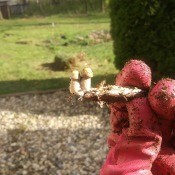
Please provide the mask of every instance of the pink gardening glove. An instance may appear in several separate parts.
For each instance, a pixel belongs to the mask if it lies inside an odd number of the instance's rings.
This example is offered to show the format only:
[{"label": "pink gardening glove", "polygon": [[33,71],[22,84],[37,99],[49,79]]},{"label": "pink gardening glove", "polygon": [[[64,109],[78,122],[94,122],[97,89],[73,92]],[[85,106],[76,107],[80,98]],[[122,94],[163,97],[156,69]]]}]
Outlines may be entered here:
[{"label": "pink gardening glove", "polygon": [[109,148],[110,148],[116,145],[117,140],[119,140],[119,138],[122,132],[123,128],[127,128],[129,126],[128,113],[126,109],[126,104],[122,103],[118,102],[120,103],[115,103],[111,105],[110,106],[111,111],[110,116],[111,133],[108,138],[108,144]]},{"label": "pink gardening glove", "polygon": [[151,175],[152,164],[156,158],[160,150],[161,142],[161,135],[160,137],[158,122],[154,114],[149,105],[147,98],[137,98],[126,104],[128,112],[130,125],[128,129],[124,129],[120,137],[120,142],[116,146],[112,147],[108,156],[106,164],[101,171],[101,175]]},{"label": "pink gardening glove", "polygon": [[174,149],[175,147],[175,120],[173,123],[173,133],[172,142],[171,142]]},{"label": "pink gardening glove", "polygon": [[160,152],[156,160],[153,165],[152,172],[156,175],[175,175],[175,149],[173,149],[173,147],[175,148],[175,121],[174,123],[175,117],[175,80],[171,79],[162,79],[153,87],[148,96],[150,104],[153,110],[154,110],[158,117],[160,122],[160,126],[162,131],[163,140],[163,144]]},{"label": "pink gardening glove", "polygon": [[167,146],[171,144],[170,141],[172,140],[173,134],[172,136],[173,127],[173,123],[175,119],[175,80],[167,78],[159,81],[151,90],[148,95],[148,98],[151,106],[157,115],[157,116],[159,119],[161,130],[162,130],[163,144],[167,145]]},{"label": "pink gardening glove", "polygon": [[[117,133],[111,133],[107,142],[110,143],[110,149],[105,162],[100,172],[100,175],[151,175],[151,169],[153,161],[155,160],[159,152],[161,143],[161,137],[159,132],[159,128],[157,119],[149,105],[147,98],[138,98],[127,103],[120,108],[118,104],[111,105],[111,121],[115,121],[111,123],[112,131],[117,131]],[[116,85],[125,86],[136,86],[143,89],[148,89],[151,83],[151,72],[149,68],[146,64],[141,61],[133,60],[127,63],[118,76],[116,80]],[[124,115],[124,121],[129,121],[129,126],[125,125],[126,123],[120,127],[119,128],[119,124],[122,123],[120,118]],[[116,113],[116,119],[114,118]]]},{"label": "pink gardening glove", "polygon": [[[165,119],[161,118],[158,118],[159,122],[159,126],[162,133],[162,144],[165,145],[170,146],[171,144],[172,136],[173,122],[170,120]],[[159,117],[158,114],[157,117]]]},{"label": "pink gardening glove", "polygon": [[[138,60],[131,60],[130,62],[126,63],[126,64],[119,74],[117,75],[115,84],[119,86],[127,87],[128,86],[139,87],[139,88],[148,90],[151,84],[151,71],[149,67],[143,62]],[[129,126],[129,122],[128,113],[126,107],[126,103],[118,102],[111,105],[110,106],[111,113],[110,114],[111,133],[108,138],[108,143],[109,147],[114,146],[115,144],[115,140],[117,140],[119,134],[120,135],[122,133],[122,129],[127,127]]]}]

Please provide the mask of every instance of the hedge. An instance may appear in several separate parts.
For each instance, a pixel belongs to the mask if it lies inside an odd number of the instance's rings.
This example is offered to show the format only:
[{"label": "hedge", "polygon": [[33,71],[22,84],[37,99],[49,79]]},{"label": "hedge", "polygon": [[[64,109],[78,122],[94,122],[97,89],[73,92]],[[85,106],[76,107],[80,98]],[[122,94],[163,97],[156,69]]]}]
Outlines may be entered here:
[{"label": "hedge", "polygon": [[154,74],[157,78],[161,76],[175,78],[175,14],[175,0],[117,0],[110,0],[111,32],[114,42],[115,64],[117,68],[122,68],[126,61],[132,58],[140,59],[144,61],[149,65],[150,65]]}]

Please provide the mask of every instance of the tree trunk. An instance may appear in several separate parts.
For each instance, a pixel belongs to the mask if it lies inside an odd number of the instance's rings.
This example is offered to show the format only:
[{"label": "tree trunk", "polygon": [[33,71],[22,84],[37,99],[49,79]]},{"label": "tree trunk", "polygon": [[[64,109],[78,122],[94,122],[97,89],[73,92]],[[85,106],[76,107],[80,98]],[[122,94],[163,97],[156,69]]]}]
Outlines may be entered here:
[{"label": "tree trunk", "polygon": [[87,0],[84,0],[85,10],[85,14],[89,13],[88,12],[88,4]]},{"label": "tree trunk", "polygon": [[0,9],[0,20],[4,19],[3,18],[1,10],[1,7]]},{"label": "tree trunk", "polygon": [[104,12],[105,10],[104,4],[104,0],[100,0],[101,8],[101,12]]}]

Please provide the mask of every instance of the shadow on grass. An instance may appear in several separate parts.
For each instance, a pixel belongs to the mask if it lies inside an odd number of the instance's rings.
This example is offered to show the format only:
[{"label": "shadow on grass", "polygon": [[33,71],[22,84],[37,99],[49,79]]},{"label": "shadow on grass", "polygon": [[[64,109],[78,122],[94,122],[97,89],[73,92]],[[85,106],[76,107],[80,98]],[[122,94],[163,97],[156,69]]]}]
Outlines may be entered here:
[{"label": "shadow on grass", "polygon": [[33,91],[40,90],[56,89],[60,88],[64,88],[68,87],[69,83],[69,79],[67,78],[56,78],[52,79],[36,80],[27,80],[23,79],[15,81],[0,81],[0,94],[18,93],[23,92]]},{"label": "shadow on grass", "polygon": [[[100,115],[104,116],[108,115],[109,111],[105,108],[101,109],[98,104],[94,102],[84,101],[77,100],[76,98],[70,98],[70,94],[68,89],[69,83],[69,78],[63,78],[59,79],[34,80],[27,81],[25,80],[0,82],[0,91],[2,96],[0,96],[1,100],[0,101],[1,110],[10,111],[17,113],[24,113],[34,115],[42,115],[47,116],[51,115],[58,117],[63,115],[67,117],[83,115]],[[94,77],[93,82],[93,88],[96,83],[100,82],[105,79],[106,79],[108,83],[112,80],[114,75],[108,74],[110,75],[98,76]],[[39,93],[32,93],[27,95],[27,92],[30,91],[35,90],[33,91],[48,90],[52,90],[55,89],[55,93],[46,91],[48,95],[45,95],[45,93],[37,94]],[[15,97],[16,102],[14,102],[12,93],[17,93],[18,95]],[[12,94],[12,99],[10,94],[10,96],[3,96],[2,92],[8,94],[8,93]],[[26,92],[22,95],[19,94],[19,92]],[[57,90],[62,86],[64,89]],[[2,100],[5,99],[5,101]]]},{"label": "shadow on grass", "polygon": [[[55,65],[54,61],[53,63],[43,63],[41,66],[46,69],[49,70],[55,71],[59,71]],[[62,71],[61,69],[60,71]]]},{"label": "shadow on grass", "polygon": [[[7,94],[23,92],[36,91],[43,90],[41,91],[48,90],[52,90],[57,89],[64,88],[68,89],[70,80],[69,78],[52,78],[52,79],[34,80],[28,80],[22,79],[14,81],[0,81],[0,94]],[[104,80],[106,80],[107,84],[114,84],[115,76],[115,74],[108,74],[104,75],[98,75],[92,78],[92,85],[93,87],[97,85],[99,83]]]}]

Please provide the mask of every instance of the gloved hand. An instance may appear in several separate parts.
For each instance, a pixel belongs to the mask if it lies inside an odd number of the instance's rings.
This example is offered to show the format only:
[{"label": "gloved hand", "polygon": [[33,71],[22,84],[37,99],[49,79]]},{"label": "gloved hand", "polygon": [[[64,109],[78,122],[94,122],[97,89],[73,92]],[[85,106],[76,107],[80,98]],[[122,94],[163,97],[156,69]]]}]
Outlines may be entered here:
[{"label": "gloved hand", "polygon": [[163,118],[169,120],[174,120],[175,118],[175,80],[168,78],[164,79],[162,79],[153,87],[149,93],[148,97],[150,102],[150,104],[152,108],[158,115],[159,118]]},{"label": "gloved hand", "polygon": [[156,113],[158,118],[159,118],[161,130],[162,130],[163,144],[168,145],[172,144],[169,142],[172,140],[173,122],[175,118],[175,80],[167,78],[168,79],[163,79],[158,82],[151,90],[149,93],[148,97],[150,104],[152,108],[155,112]]},{"label": "gloved hand", "polygon": [[173,123],[173,135],[171,143],[174,148],[175,148],[175,120]]},{"label": "gloved hand", "polygon": [[[117,113],[111,113],[111,118],[110,116],[111,123],[110,121],[111,125],[111,132],[108,137],[107,141],[108,143],[108,147],[111,149],[116,146],[116,144],[118,145],[119,143],[120,138],[121,140],[120,136],[122,132],[122,129],[124,128],[121,128],[126,126],[124,125],[128,125],[128,119],[127,117],[125,121],[125,118],[123,121],[121,117],[123,116],[122,113],[121,111],[121,113],[117,112],[118,116],[116,115],[117,116],[113,115]],[[119,125],[120,123],[121,125],[121,126]]]},{"label": "gloved hand", "polygon": [[149,93],[148,97],[152,108],[155,112],[156,113],[159,120],[160,125],[162,133],[163,144],[160,152],[156,160],[153,165],[152,172],[156,175],[175,175],[175,151],[173,147],[175,148],[175,125],[174,121],[175,117],[175,80],[169,79],[162,79],[155,85]]},{"label": "gloved hand", "polygon": [[157,115],[159,123],[159,126],[162,133],[162,144],[167,146],[171,146],[172,135],[173,123],[171,120],[166,120],[168,119],[161,118]]},{"label": "gloved hand", "polygon": [[[143,62],[138,60],[131,60],[130,62],[126,63],[124,67],[118,75],[117,75],[115,84],[119,86],[128,87],[126,86],[131,86],[140,88],[146,90],[148,90],[151,84],[151,71],[149,67]],[[120,135],[122,133],[122,129],[127,127],[129,126],[129,122],[128,113],[126,107],[126,103],[124,103],[118,102],[111,105],[110,106],[111,113],[110,114],[110,119],[111,129],[112,133],[109,135],[108,140],[108,144],[110,148],[113,145],[115,145],[115,140],[117,140],[119,134]]]},{"label": "gloved hand", "polygon": [[121,102],[117,102],[119,103],[115,103],[111,105],[110,106],[111,111],[110,116],[110,120],[111,128],[113,133],[121,134],[122,133],[122,129],[127,127],[129,126],[128,115],[126,107],[126,104]]},{"label": "gloved hand", "polygon": [[[120,106],[120,104],[115,104],[111,105],[111,123],[113,131],[117,131],[117,133],[111,133],[107,142],[111,144],[110,149],[105,162],[100,172],[100,175],[151,175],[151,169],[153,161],[155,160],[159,152],[161,144],[161,140],[160,131],[157,119],[154,113],[150,107],[149,103],[147,98],[137,98],[133,100]],[[149,68],[146,64],[141,61],[133,60],[128,63],[124,67],[117,77],[116,81],[116,85],[125,86],[134,86],[144,89],[149,89],[151,82],[151,72]],[[129,121],[129,126],[125,125],[120,125],[122,116],[124,116],[124,121]]]}]

